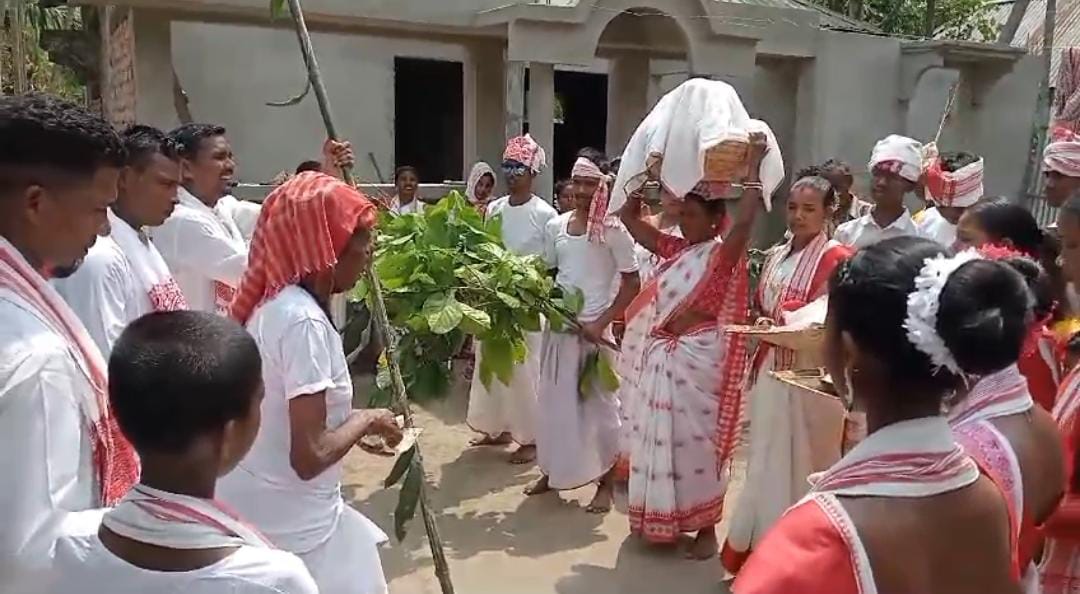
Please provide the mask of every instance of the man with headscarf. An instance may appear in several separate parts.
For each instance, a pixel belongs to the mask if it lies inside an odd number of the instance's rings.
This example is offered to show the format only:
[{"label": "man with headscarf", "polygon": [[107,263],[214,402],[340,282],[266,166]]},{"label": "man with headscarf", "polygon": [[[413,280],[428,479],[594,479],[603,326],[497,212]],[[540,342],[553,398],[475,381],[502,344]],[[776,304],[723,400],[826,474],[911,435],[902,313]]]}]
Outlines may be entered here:
[{"label": "man with headscarf", "polygon": [[1055,127],[1051,136],[1051,141],[1044,151],[1045,199],[1049,205],[1056,208],[1060,207],[1080,189],[1080,136],[1068,129],[1061,127]]},{"label": "man with headscarf", "polygon": [[926,193],[934,205],[923,212],[916,223],[919,235],[951,248],[956,241],[957,225],[963,212],[983,197],[984,160],[977,155],[965,152],[943,153],[932,161],[926,172],[925,179]]},{"label": "man with headscarf", "polygon": [[872,176],[871,191],[875,204],[870,213],[846,223],[837,228],[833,239],[859,249],[887,238],[908,235],[917,235],[917,229],[904,203],[904,196],[914,190],[922,174],[922,144],[913,139],[896,135],[891,135],[877,143],[873,150],[869,164]]},{"label": "man with headscarf", "polygon": [[598,481],[596,494],[587,511],[603,514],[611,508],[613,471],[619,455],[619,405],[615,393],[601,378],[605,365],[613,366],[616,354],[610,351],[612,322],[621,317],[641,288],[633,239],[623,225],[608,215],[609,179],[594,162],[580,156],[571,171],[575,194],[575,209],[550,221],[547,226],[545,259],[557,271],[556,282],[565,293],[580,292],[584,304],[575,321],[580,327],[575,334],[572,329],[551,329],[545,338],[542,359],[537,428],[537,455],[542,477],[526,491],[530,496],[554,490],[574,489]]},{"label": "man with headscarf", "polygon": [[[467,418],[470,427],[483,435],[471,443],[479,446],[504,444],[513,441],[521,446],[511,457],[511,463],[522,464],[533,461],[536,455],[535,438],[536,409],[542,333],[536,332],[527,335],[528,355],[525,362],[515,368],[511,382],[507,385],[496,379],[487,389],[479,377],[484,346],[478,345]],[[502,167],[509,193],[487,205],[487,217],[501,217],[503,240],[508,250],[519,256],[543,255],[545,247],[545,230],[548,223],[557,216],[555,209],[546,201],[532,192],[533,180],[546,164],[545,151],[528,134],[510,139],[504,153]]]}]

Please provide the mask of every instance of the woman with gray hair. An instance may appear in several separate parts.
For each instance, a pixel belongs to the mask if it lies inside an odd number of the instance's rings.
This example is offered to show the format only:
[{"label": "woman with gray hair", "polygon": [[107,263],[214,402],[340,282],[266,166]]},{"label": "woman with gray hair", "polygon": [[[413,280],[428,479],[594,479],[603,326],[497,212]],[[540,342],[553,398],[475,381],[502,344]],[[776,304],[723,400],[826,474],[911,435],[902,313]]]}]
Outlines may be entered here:
[{"label": "woman with gray hair", "polygon": [[[748,386],[750,409],[750,449],[745,487],[736,509],[722,554],[725,567],[734,574],[739,569],[755,543],[775,520],[807,491],[806,478],[811,472],[825,468],[841,456],[839,437],[843,429],[844,409],[837,403],[803,397],[769,375],[770,371],[798,369],[820,365],[804,353],[777,347],[761,342],[753,358]],[[811,170],[791,187],[786,207],[788,240],[768,251],[751,309],[761,324],[785,325],[785,315],[825,295],[829,278],[837,265],[851,255],[851,249],[828,238],[827,228],[835,201],[835,192],[829,181]]]}]

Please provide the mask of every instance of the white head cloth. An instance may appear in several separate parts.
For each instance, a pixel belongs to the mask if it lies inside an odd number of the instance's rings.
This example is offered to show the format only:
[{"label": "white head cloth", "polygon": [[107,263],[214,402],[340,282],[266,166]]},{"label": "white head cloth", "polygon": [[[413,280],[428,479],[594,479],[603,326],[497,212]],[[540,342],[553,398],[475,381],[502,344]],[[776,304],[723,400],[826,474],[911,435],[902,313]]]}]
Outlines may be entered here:
[{"label": "white head cloth", "polygon": [[983,258],[975,249],[968,249],[951,257],[944,255],[926,259],[923,266],[915,280],[915,290],[907,297],[907,313],[904,325],[909,342],[918,350],[928,356],[936,369],[945,368],[957,375],[962,375],[962,370],[937,330],[938,313],[940,306],[940,296],[951,274],[969,262]]},{"label": "white head cloth", "polygon": [[907,137],[896,135],[891,135],[877,143],[873,149],[869,164],[870,172],[874,171],[881,164],[894,164],[896,174],[909,181],[916,182],[920,179],[923,167],[923,145],[918,141]]},{"label": "white head cloth", "polygon": [[1057,127],[1052,132],[1052,140],[1044,151],[1044,168],[1067,177],[1080,177],[1080,136],[1065,128]]},{"label": "white head cloth", "polygon": [[481,161],[476,163],[473,167],[469,175],[466,185],[466,196],[469,202],[474,204],[477,203],[476,190],[477,185],[484,175],[491,175],[493,181],[497,179],[494,170],[485,162]]},{"label": "white head cloth", "polygon": [[[698,78],[686,81],[663,97],[641,123],[629,141],[622,155],[619,173],[613,188],[608,213],[614,213],[621,208],[629,194],[640,189],[647,180],[647,169],[660,163],[660,181],[673,195],[681,197],[692,190],[704,176],[704,160],[708,149],[728,139],[745,139],[754,126],[736,91],[727,83]],[[774,136],[769,132],[770,150],[763,163],[761,176],[766,195],[779,186],[783,177],[783,159]]]}]

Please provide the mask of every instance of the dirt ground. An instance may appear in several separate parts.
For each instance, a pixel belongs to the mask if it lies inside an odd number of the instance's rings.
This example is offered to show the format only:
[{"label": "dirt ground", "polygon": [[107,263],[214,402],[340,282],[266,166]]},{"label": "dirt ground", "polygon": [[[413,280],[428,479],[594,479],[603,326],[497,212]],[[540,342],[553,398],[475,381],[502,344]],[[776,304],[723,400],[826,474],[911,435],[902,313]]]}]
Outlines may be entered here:
[{"label": "dirt ground", "polygon": [[[680,550],[650,548],[629,535],[624,493],[620,493],[614,511],[605,516],[590,515],[583,509],[593,494],[592,488],[528,498],[521,491],[539,475],[534,466],[512,466],[505,461],[510,448],[469,448],[466,443],[474,436],[465,423],[467,388],[462,381],[449,399],[416,408],[418,425],[425,429],[421,441],[432,498],[458,594],[546,593],[575,594],[728,594],[719,560],[700,562],[685,560]],[[393,539],[382,551],[383,564],[392,594],[437,594],[439,589],[419,512],[403,544]],[[385,490],[380,485],[394,461],[368,455],[357,448],[346,458],[345,496],[354,506],[392,535],[392,513],[397,500],[397,489]]]}]

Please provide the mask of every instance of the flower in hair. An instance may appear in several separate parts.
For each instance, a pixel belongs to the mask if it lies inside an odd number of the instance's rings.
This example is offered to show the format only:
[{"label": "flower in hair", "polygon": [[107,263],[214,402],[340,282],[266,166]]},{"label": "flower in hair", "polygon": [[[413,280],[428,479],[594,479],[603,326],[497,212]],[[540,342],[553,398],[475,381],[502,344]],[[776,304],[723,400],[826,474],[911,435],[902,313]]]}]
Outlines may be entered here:
[{"label": "flower in hair", "polygon": [[929,357],[936,371],[945,368],[957,375],[962,375],[962,370],[937,330],[938,313],[940,306],[940,297],[950,275],[965,264],[983,258],[975,249],[968,249],[951,257],[944,255],[926,259],[923,266],[915,280],[915,290],[908,295],[906,316],[903,327],[906,331],[908,340],[916,349]]},{"label": "flower in hair", "polygon": [[1017,258],[1025,258],[1030,259],[1029,255],[1013,247],[998,243],[988,243],[976,248],[980,255],[985,259],[996,261]]}]

